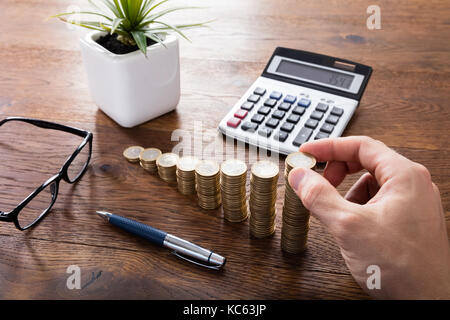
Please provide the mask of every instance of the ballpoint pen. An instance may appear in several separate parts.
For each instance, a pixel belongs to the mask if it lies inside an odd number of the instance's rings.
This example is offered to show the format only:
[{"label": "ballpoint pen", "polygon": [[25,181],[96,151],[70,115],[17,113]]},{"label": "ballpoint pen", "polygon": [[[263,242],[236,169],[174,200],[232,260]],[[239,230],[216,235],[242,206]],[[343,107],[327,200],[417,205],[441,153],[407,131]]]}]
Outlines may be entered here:
[{"label": "ballpoint pen", "polygon": [[160,246],[163,246],[173,250],[173,254],[180,258],[190,262],[207,268],[219,270],[223,267],[226,261],[225,257],[219,255],[211,251],[187,241],[137,221],[107,212],[101,211],[97,211],[97,214],[113,225],[146,239]]}]

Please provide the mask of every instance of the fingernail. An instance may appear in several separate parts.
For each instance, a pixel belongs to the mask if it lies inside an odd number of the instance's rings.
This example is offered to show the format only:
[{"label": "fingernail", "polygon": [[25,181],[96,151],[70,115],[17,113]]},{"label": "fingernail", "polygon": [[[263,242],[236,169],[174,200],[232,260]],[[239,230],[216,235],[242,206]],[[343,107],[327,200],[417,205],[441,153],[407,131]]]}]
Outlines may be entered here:
[{"label": "fingernail", "polygon": [[290,172],[288,180],[289,180],[289,183],[294,190],[297,190],[299,185],[304,177],[306,173],[306,171],[302,169],[296,169],[291,172]]}]

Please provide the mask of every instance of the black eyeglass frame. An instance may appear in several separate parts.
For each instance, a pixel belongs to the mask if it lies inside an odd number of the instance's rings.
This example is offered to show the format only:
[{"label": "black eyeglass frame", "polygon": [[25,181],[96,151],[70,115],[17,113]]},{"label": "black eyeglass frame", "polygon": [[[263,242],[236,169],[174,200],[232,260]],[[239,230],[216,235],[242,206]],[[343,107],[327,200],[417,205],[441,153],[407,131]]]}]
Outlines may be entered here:
[{"label": "black eyeglass frame", "polygon": [[[16,208],[9,212],[0,211],[0,221],[13,222],[18,230],[23,231],[38,224],[49,212],[56,201],[59,189],[59,182],[62,180],[70,184],[77,183],[87,170],[92,154],[92,146],[93,134],[88,131],[47,121],[29,118],[19,117],[8,117],[0,121],[0,126],[11,121],[19,121],[28,123],[44,129],[52,129],[74,134],[83,138],[85,138],[71,156],[69,156],[57,174],[53,176],[46,181],[22,201]],[[52,200],[48,208],[41,213],[35,220],[25,227],[21,226],[18,220],[18,216],[22,209],[38,195],[42,191],[49,186],[52,194]],[[73,179],[71,180],[68,175],[68,168],[76,157],[87,144],[89,144],[89,154],[85,165],[78,175]]]}]

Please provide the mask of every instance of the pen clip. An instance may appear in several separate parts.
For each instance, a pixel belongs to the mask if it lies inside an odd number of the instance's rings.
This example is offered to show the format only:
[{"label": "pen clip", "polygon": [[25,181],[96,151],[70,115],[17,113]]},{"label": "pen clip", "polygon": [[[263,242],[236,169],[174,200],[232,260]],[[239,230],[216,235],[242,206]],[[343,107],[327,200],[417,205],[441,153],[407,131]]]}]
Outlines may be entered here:
[{"label": "pen clip", "polygon": [[216,266],[204,264],[199,262],[192,259],[190,259],[176,251],[172,251],[172,255],[173,254],[179,258],[189,262],[197,265],[200,266],[211,269],[216,270],[220,270],[221,268],[221,266]]}]

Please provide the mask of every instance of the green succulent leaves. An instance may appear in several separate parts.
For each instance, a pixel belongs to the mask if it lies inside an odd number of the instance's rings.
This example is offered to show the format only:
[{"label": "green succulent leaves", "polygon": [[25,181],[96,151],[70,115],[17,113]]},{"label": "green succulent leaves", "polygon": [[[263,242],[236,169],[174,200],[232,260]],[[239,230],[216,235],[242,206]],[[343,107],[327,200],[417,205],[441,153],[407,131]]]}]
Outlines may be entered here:
[{"label": "green succulent leaves", "polygon": [[[117,39],[125,44],[130,45],[136,44],[142,53],[146,56],[147,48],[147,38],[152,40],[165,46],[161,37],[169,32],[173,32],[178,34],[185,39],[189,40],[181,30],[198,27],[204,27],[209,22],[190,24],[172,24],[158,20],[171,12],[188,9],[197,8],[199,7],[184,6],[174,7],[161,10],[154,10],[170,0],[88,0],[95,11],[68,12],[57,14],[51,18],[58,18],[62,21],[86,28],[110,33],[119,35]],[[93,17],[89,20],[67,19],[67,16],[73,16],[73,15]]]}]

